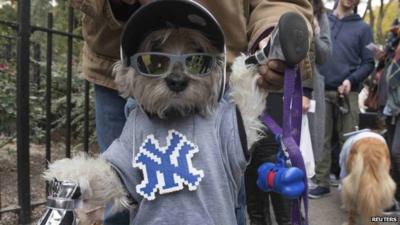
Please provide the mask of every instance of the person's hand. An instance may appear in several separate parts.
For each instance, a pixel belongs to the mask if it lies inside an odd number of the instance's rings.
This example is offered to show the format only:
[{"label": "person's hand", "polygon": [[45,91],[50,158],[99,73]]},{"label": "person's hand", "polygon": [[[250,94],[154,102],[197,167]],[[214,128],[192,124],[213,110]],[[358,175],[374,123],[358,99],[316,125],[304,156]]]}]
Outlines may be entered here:
[{"label": "person's hand", "polygon": [[396,49],[395,52],[395,54],[393,59],[396,63],[397,62],[400,60],[400,44],[399,44]]},{"label": "person's hand", "polygon": [[385,52],[381,51],[378,51],[377,53],[376,51],[375,58],[380,61],[383,60],[384,60],[385,56]]},{"label": "person's hand", "polygon": [[[283,78],[284,76],[285,64],[283,61],[277,60],[271,60],[264,64],[259,66],[258,69],[258,73],[262,76],[258,79],[257,84],[261,87],[265,89],[272,90],[278,90],[282,88],[283,86],[284,79]],[[264,48],[267,44],[269,39],[269,37],[266,38],[259,42],[259,47],[260,49]]]},{"label": "person's hand", "polygon": [[261,77],[259,78],[257,82],[259,86],[265,89],[272,90],[278,90],[282,88],[283,87],[284,79],[284,74],[285,64],[283,61],[277,60],[269,60],[267,64],[261,65],[258,67],[258,71]]},{"label": "person's hand", "polygon": [[320,28],[319,23],[316,17],[315,16],[313,20],[314,28],[314,32],[315,34],[319,34],[320,32]]},{"label": "person's hand", "polygon": [[308,97],[304,96],[302,98],[302,104],[303,114],[305,114],[309,111],[311,103],[310,104],[310,99]]},{"label": "person's hand", "polygon": [[391,27],[390,30],[392,33],[396,35],[396,31],[397,33],[400,28],[400,25],[395,25]]},{"label": "person's hand", "polygon": [[347,79],[342,82],[342,86],[341,84],[337,89],[338,92],[340,96],[342,96],[346,95],[350,92],[351,88],[351,82]]},{"label": "person's hand", "polygon": [[373,54],[375,59],[380,60],[382,60],[384,58],[385,54],[385,52],[377,47],[376,47],[372,49]]}]

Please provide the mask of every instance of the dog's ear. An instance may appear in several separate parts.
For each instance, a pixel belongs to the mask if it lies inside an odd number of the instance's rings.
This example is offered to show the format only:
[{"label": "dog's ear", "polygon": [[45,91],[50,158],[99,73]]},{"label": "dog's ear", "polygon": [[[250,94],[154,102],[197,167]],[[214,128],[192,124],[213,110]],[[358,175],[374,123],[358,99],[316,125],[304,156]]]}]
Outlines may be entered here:
[{"label": "dog's ear", "polygon": [[125,98],[129,97],[133,97],[134,83],[135,75],[135,71],[132,67],[126,66],[124,65],[122,61],[118,61],[114,64],[112,74],[118,90],[121,96]]}]

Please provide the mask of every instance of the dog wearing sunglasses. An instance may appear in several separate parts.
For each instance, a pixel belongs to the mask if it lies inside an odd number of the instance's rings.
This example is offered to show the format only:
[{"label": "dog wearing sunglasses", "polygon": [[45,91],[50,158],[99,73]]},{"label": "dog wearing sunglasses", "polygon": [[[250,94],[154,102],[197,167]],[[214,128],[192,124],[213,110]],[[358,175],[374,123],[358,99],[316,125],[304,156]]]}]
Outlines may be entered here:
[{"label": "dog wearing sunglasses", "polygon": [[218,102],[221,81],[224,72],[223,63],[223,56],[217,54],[217,50],[211,45],[205,36],[201,34],[197,31],[184,28],[178,29],[164,29],[156,31],[147,36],[137,54],[131,57],[131,67],[123,67],[122,63],[115,67],[118,89],[123,97],[133,97],[148,114],[154,115],[160,118],[177,117],[185,116],[192,113],[197,113],[206,116],[213,112]]},{"label": "dog wearing sunglasses", "polygon": [[381,216],[384,209],[391,205],[394,198],[395,188],[395,184],[389,173],[390,167],[390,158],[388,146],[382,136],[371,131],[362,131],[348,138],[343,146],[340,157],[342,183],[343,183],[341,195],[343,206],[348,212],[348,218],[347,225],[365,224],[378,224],[370,220],[374,217]]},{"label": "dog wearing sunglasses", "polygon": [[78,209],[80,224],[88,224],[102,219],[102,211],[107,203],[113,203],[112,211],[116,212],[128,208],[132,213],[132,224],[223,224],[230,225],[236,224],[235,208],[242,177],[247,163],[247,147],[259,139],[262,125],[258,118],[265,105],[266,93],[260,92],[256,84],[257,76],[241,76],[249,69],[234,65],[230,81],[231,95],[236,104],[227,101],[222,97],[224,82],[224,55],[218,52],[207,37],[196,30],[185,28],[168,28],[154,31],[146,36],[137,53],[130,57],[130,66],[119,63],[115,66],[116,83],[122,96],[136,99],[137,106],[130,114],[120,137],[98,159],[81,155],[57,161],[50,165],[44,176],[47,180],[70,181],[74,182],[79,186]]}]

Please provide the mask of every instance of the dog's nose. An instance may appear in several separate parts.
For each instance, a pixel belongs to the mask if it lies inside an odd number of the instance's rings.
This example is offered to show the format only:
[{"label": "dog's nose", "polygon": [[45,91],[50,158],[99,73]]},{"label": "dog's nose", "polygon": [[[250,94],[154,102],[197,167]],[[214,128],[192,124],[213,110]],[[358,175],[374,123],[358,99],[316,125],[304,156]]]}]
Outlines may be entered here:
[{"label": "dog's nose", "polygon": [[183,75],[184,76],[178,75],[179,76],[173,75],[165,78],[165,80],[169,89],[175,92],[179,92],[184,91],[188,84],[188,79]]}]

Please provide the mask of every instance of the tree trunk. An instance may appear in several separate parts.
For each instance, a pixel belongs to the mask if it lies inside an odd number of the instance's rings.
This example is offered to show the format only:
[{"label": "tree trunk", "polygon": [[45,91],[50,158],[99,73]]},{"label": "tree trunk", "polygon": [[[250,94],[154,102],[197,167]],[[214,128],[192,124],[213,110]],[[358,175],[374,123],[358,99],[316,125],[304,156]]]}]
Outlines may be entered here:
[{"label": "tree trunk", "polygon": [[380,5],[378,18],[376,26],[377,30],[377,41],[379,42],[383,42],[385,37],[382,28],[382,26],[384,18],[389,7],[394,1],[395,0],[391,0],[386,4],[384,4],[384,0],[381,0],[381,5]]},{"label": "tree trunk", "polygon": [[365,10],[364,18],[368,10],[369,14],[369,23],[372,30],[372,33],[374,33],[374,32],[375,16],[373,11],[372,4],[372,0],[368,0],[366,12]]},{"label": "tree trunk", "polygon": [[377,35],[377,41],[380,42],[383,40],[384,36],[383,38],[382,24],[384,16],[384,0],[380,0],[380,4],[378,17],[376,29]]}]

